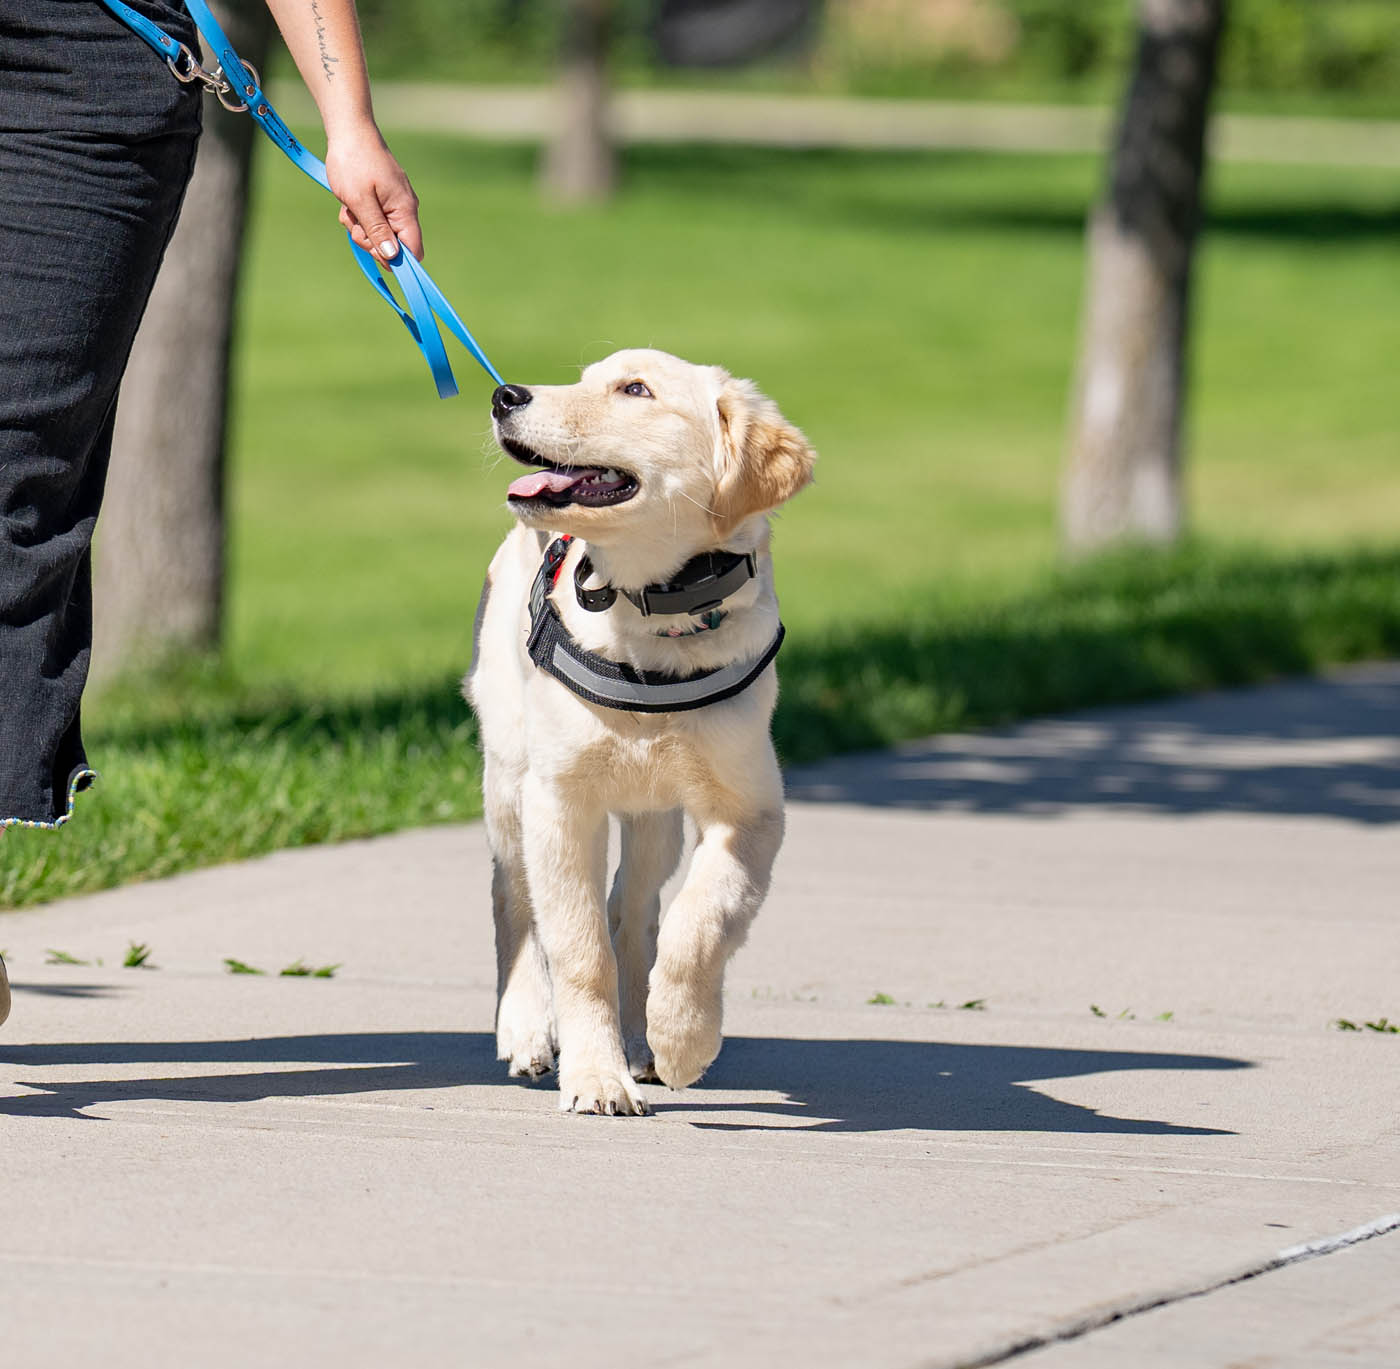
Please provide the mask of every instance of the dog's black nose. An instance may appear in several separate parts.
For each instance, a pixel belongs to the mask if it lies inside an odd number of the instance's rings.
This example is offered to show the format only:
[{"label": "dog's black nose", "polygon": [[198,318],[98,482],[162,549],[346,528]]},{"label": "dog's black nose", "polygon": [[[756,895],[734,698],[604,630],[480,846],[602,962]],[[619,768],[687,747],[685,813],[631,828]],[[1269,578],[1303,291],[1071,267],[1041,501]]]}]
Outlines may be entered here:
[{"label": "dog's black nose", "polygon": [[495,418],[502,419],[514,410],[522,408],[530,403],[533,397],[529,389],[523,386],[511,384],[500,385],[492,394],[492,413]]}]

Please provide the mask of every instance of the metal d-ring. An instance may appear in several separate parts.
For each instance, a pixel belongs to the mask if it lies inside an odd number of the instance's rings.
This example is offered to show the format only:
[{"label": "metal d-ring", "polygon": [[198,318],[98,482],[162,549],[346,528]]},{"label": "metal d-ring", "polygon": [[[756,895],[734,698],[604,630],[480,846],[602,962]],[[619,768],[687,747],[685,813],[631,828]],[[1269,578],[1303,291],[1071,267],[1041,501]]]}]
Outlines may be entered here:
[{"label": "metal d-ring", "polygon": [[243,96],[251,97],[257,92],[261,85],[260,73],[252,63],[244,61],[244,82],[240,90],[235,88],[221,67],[214,73],[220,80],[222,86],[214,91],[222,105],[231,112],[245,112],[249,107],[247,101]]}]

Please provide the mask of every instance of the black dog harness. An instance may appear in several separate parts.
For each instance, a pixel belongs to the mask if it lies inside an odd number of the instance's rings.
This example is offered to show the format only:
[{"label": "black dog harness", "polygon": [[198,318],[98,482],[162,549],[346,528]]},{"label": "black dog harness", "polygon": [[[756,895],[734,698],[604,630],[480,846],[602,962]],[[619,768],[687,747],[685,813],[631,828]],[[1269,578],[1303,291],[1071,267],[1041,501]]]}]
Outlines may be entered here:
[{"label": "black dog harness", "polygon": [[[634,669],[584,649],[570,636],[549,596],[556,583],[572,538],[567,535],[555,539],[546,550],[530,593],[531,628],[527,648],[533,662],[591,704],[634,712],[670,712],[694,710],[735,696],[753,683],[775,657],[786,632],[780,622],[775,637],[758,657],[686,676]],[[645,616],[655,613],[707,613],[754,576],[757,568],[752,554],[711,552],[692,559],[667,585],[651,585],[639,591],[621,591]],[[615,602],[619,591],[608,586],[590,591],[581,584],[593,568],[585,555],[575,570],[575,590],[579,603],[590,611],[602,611]]]}]

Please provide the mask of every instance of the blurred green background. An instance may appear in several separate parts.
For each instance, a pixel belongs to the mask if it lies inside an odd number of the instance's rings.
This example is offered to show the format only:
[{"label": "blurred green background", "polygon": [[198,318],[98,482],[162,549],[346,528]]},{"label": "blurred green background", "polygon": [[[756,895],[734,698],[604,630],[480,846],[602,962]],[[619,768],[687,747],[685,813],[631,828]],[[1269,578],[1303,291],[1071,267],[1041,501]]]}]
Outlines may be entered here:
[{"label": "blurred green background", "polygon": [[[641,147],[628,152],[622,193],[604,209],[542,210],[533,189],[534,153],[455,140],[401,137],[395,143],[423,197],[429,264],[509,379],[558,384],[618,346],[653,345],[753,377],[810,436],[820,455],[817,484],[780,515],[778,571],[785,616],[798,638],[838,622],[901,622],[939,602],[991,601],[1039,582],[1057,560],[1055,505],[1082,273],[1082,223],[1098,170],[1092,158]],[[503,489],[516,472],[489,441],[489,379],[463,358],[460,399],[437,402],[421,360],[330,250],[321,198],[268,158],[261,165],[244,314],[234,441],[231,663],[244,675],[338,693],[398,687],[465,666],[474,596],[489,555],[509,524]],[[1391,383],[1400,330],[1393,289],[1400,202],[1395,173],[1360,169],[1217,167],[1199,287],[1189,474],[1196,530],[1209,541],[1295,549],[1382,541],[1395,534],[1400,503],[1400,388]]]},{"label": "blurred green background", "polygon": [[[1130,551],[1066,568],[1059,557],[1056,504],[1083,278],[1085,214],[1104,176],[1099,156],[634,143],[623,149],[619,192],[598,207],[552,208],[538,192],[536,147],[386,130],[422,199],[428,265],[509,380],[559,383],[619,346],[654,345],[755,378],[819,449],[818,481],[778,518],[777,575],[787,625],[776,739],[789,762],[954,726],[1312,669],[1332,662],[1400,652],[1400,250],[1400,178],[1394,165],[1221,162],[1212,167],[1196,284],[1187,449],[1191,538],[1169,553]],[[276,848],[476,815],[478,774],[472,722],[457,693],[483,568],[509,524],[503,494],[512,472],[489,442],[489,381],[457,350],[461,398],[439,403],[418,354],[350,266],[326,197],[264,148],[257,161],[234,365],[227,646],[218,660],[169,661],[90,700],[89,750],[104,778],[61,839],[12,831],[0,845],[0,907]],[[1132,13],[1124,2],[890,3],[829,6],[791,51],[740,72],[668,72],[654,61],[647,10],[623,7],[615,59],[621,83],[967,99],[1111,101],[1123,83]],[[1225,49],[1223,102],[1244,109],[1395,117],[1400,16],[1390,3],[1237,0]],[[548,80],[558,25],[549,5],[361,0],[373,70],[400,80],[535,82]]]},{"label": "blurred green background", "polygon": [[[1114,101],[1132,46],[1131,6],[1123,0],[840,0],[812,6],[811,18],[775,55],[734,70],[669,69],[657,62],[656,5],[649,0],[619,0],[615,7],[613,61],[616,78],[627,85],[697,85],[899,97]],[[1225,107],[1393,113],[1400,84],[1400,23],[1393,0],[1231,0],[1220,91]],[[548,81],[552,76],[564,15],[555,0],[358,0],[366,44],[378,77],[500,83]]]}]

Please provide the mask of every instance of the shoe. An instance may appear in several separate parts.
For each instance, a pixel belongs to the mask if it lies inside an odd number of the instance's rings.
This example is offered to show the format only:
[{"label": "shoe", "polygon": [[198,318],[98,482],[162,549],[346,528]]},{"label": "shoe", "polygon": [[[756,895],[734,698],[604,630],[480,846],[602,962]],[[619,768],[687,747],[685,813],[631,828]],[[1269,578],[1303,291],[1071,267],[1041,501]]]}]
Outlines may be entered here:
[{"label": "shoe", "polygon": [[4,963],[3,957],[0,957],[0,1026],[4,1023],[8,1017],[11,1006],[11,993],[7,974]]}]

